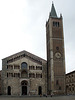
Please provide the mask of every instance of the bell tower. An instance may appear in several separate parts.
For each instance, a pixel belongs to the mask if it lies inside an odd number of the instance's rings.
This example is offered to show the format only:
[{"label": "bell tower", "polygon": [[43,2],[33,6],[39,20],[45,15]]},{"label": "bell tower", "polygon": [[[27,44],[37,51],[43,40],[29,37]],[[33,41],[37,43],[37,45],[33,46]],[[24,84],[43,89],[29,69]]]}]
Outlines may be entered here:
[{"label": "bell tower", "polygon": [[58,17],[53,3],[52,2],[52,6],[48,21],[46,23],[46,37],[47,53],[47,86],[48,94],[52,94],[50,93],[57,94],[64,94],[65,92],[65,58],[64,47],[64,43],[63,28],[63,19],[61,14],[60,13],[60,17]]}]

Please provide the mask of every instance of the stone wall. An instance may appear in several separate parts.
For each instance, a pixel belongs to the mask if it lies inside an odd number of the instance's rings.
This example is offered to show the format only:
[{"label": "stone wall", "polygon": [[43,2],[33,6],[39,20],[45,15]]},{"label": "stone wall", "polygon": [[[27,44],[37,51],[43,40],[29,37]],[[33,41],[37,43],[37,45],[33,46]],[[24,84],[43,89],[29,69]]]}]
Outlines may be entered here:
[{"label": "stone wall", "polygon": [[[26,81],[27,83],[27,95],[36,95],[40,94],[38,92],[38,87],[41,86],[42,90],[42,94],[46,94],[47,90],[47,75],[46,75],[47,73],[46,66],[47,68],[46,61],[40,58],[36,57],[38,60],[38,61],[31,58],[30,60],[30,58],[25,56],[14,61],[12,61],[13,58],[16,58],[16,56],[20,55],[25,52],[22,52],[20,53],[16,55],[16,54],[9,57],[3,59],[2,62],[2,66],[3,64],[2,69],[2,85],[3,83],[2,88],[2,94],[7,95],[8,95],[8,86],[12,87],[11,88],[11,95],[22,95],[22,84],[21,86],[22,81]],[[27,68],[22,69],[22,64],[24,61],[27,65]],[[35,75],[34,76],[32,75],[33,76],[28,75],[31,73]],[[31,67],[34,69],[29,69],[29,67]],[[37,69],[37,65],[39,68],[40,69]],[[32,55],[34,58],[36,58],[34,57],[36,56]],[[41,63],[37,62],[39,61],[43,63]],[[28,74],[26,75],[22,76],[24,75],[22,74]],[[11,59],[11,62],[10,60]],[[37,75],[38,74],[40,75]]]}]

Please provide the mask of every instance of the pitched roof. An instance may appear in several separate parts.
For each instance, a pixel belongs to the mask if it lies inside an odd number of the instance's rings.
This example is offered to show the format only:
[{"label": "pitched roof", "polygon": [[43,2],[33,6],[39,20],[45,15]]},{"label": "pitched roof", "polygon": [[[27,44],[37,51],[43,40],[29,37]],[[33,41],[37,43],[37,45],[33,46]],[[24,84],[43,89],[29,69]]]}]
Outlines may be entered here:
[{"label": "pitched roof", "polygon": [[50,17],[56,17],[57,19],[57,15],[53,2],[52,4],[52,9],[51,7]]},{"label": "pitched roof", "polygon": [[46,60],[41,58],[42,57],[39,57],[31,53],[24,50],[22,51],[17,53],[7,57],[3,59],[2,60],[6,59],[8,62],[12,62],[22,57],[25,57],[37,62],[38,63],[40,63],[41,65],[42,61],[46,62]]}]

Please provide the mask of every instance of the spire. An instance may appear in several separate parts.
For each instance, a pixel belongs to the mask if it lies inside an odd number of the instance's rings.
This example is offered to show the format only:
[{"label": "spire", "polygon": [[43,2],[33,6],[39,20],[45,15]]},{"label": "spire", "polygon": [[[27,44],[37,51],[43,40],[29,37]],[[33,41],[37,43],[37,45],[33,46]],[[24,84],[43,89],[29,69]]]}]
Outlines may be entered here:
[{"label": "spire", "polygon": [[56,17],[57,19],[57,15],[54,5],[52,0],[52,6],[50,14],[50,17]]}]

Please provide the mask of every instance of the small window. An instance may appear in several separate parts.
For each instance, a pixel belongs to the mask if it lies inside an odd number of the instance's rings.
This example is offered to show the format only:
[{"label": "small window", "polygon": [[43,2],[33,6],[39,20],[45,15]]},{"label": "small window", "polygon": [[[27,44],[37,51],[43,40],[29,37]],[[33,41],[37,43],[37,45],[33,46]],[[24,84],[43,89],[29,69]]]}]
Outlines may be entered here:
[{"label": "small window", "polygon": [[20,77],[20,73],[14,73],[14,77]]},{"label": "small window", "polygon": [[72,87],[72,91],[74,91],[74,87]]},{"label": "small window", "polygon": [[59,86],[59,90],[61,90],[61,86]]},{"label": "small window", "polygon": [[11,69],[9,70],[13,69],[13,65],[7,65],[7,69]]},{"label": "small window", "polygon": [[71,87],[69,89],[71,92]]},{"label": "small window", "polygon": [[13,77],[13,73],[7,73],[7,77]]},{"label": "small window", "polygon": [[59,47],[56,47],[56,50],[59,50]]},{"label": "small window", "polygon": [[35,74],[33,73],[29,73],[29,77],[31,78],[35,78]]},{"label": "small window", "polygon": [[29,66],[30,71],[31,70],[35,70],[35,66]]},{"label": "small window", "polygon": [[7,72],[7,76],[8,78],[8,74]]},{"label": "small window", "polygon": [[58,28],[59,26],[59,21],[58,23]]},{"label": "small window", "polygon": [[7,64],[7,68],[8,70],[8,66]]},{"label": "small window", "polygon": [[36,78],[42,78],[42,74],[36,74]]},{"label": "small window", "polygon": [[57,23],[53,22],[53,26],[56,26],[56,24]]},{"label": "small window", "polygon": [[59,85],[59,81],[57,79],[56,81],[56,85]]},{"label": "small window", "polygon": [[20,69],[20,66],[18,65],[14,65],[14,69]]},{"label": "small window", "polygon": [[73,78],[73,75],[72,76]]},{"label": "small window", "polygon": [[42,70],[42,66],[36,66],[36,70]]}]

